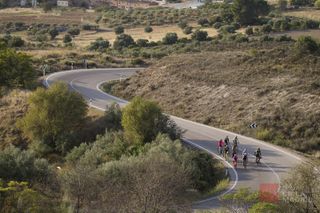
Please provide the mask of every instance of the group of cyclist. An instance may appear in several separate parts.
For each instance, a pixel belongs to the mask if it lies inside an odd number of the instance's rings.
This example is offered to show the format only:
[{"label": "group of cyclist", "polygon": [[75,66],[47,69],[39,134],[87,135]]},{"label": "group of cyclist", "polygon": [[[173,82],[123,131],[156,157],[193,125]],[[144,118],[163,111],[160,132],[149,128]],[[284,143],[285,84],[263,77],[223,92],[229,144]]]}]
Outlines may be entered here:
[{"label": "group of cyclist", "polygon": [[[230,144],[230,140],[228,136],[226,136],[224,140],[222,139],[219,140],[217,145],[219,154],[222,155],[227,161],[230,151],[230,146],[232,147],[231,152],[231,154],[233,165],[237,169],[238,159],[237,153],[238,155],[239,140],[237,136],[233,139],[232,144]],[[243,167],[246,168],[248,163],[248,153],[246,148],[244,148],[242,152],[242,159]],[[254,154],[256,158],[256,163],[259,164],[262,157],[260,148],[257,148],[256,152]]]}]

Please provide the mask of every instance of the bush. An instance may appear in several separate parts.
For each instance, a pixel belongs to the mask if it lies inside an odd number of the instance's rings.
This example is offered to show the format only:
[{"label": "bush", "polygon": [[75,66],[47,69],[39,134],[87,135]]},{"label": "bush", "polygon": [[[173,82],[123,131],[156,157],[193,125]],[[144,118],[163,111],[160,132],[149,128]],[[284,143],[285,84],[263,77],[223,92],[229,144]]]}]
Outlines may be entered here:
[{"label": "bush", "polygon": [[174,122],[170,121],[167,117],[163,115],[161,110],[158,105],[152,102],[143,100],[142,98],[135,98],[123,109],[122,124],[126,138],[131,142],[135,144],[142,144],[153,141],[158,134],[159,133],[168,133],[171,137],[176,137],[180,136],[180,133]]},{"label": "bush", "polygon": [[268,24],[264,25],[261,27],[261,32],[266,33],[270,33],[272,30],[272,26]]},{"label": "bush", "polygon": [[220,22],[216,22],[213,26],[215,29],[219,29],[222,25],[222,23]]},{"label": "bush", "polygon": [[183,31],[184,34],[188,35],[192,33],[192,27],[190,26],[188,26],[184,28]]},{"label": "bush", "polygon": [[153,30],[154,29],[150,26],[148,26],[144,28],[144,31],[147,33],[151,33]]},{"label": "bush", "polygon": [[124,27],[122,26],[118,26],[114,28],[114,30],[115,34],[119,35],[123,33],[124,33]]},{"label": "bush", "polygon": [[188,25],[189,24],[185,21],[183,20],[178,23],[178,27],[182,28],[180,29],[185,29]]},{"label": "bush", "polygon": [[300,37],[299,37],[295,44],[295,48],[298,54],[314,54],[319,52],[319,44],[310,36],[302,36]]},{"label": "bush", "polygon": [[108,40],[104,40],[103,38],[99,38],[97,39],[93,42],[90,44],[89,49],[89,50],[94,51],[103,51],[110,47],[110,44]]},{"label": "bush", "polygon": [[113,47],[118,50],[122,50],[120,49],[125,48],[135,45],[135,43],[133,39],[130,35],[124,34],[120,34],[120,36],[119,34],[113,44]]},{"label": "bush", "polygon": [[49,165],[47,161],[43,159],[37,159],[33,153],[29,151],[23,151],[19,149],[13,147],[9,147],[2,151],[0,151],[0,179],[9,180],[16,180],[20,181],[27,180],[29,181],[34,180],[34,181],[39,180],[45,180],[49,176],[50,172]]},{"label": "bush", "polygon": [[29,108],[25,116],[19,121],[18,125],[25,135],[35,141],[39,141],[44,144],[61,153],[65,153],[76,144],[76,138],[85,123],[85,118],[87,111],[87,106],[85,101],[79,93],[68,91],[68,86],[62,83],[55,83],[47,90],[40,88],[35,91],[29,98]]},{"label": "bush", "polygon": [[208,26],[209,24],[209,23],[208,19],[204,18],[202,18],[198,20],[198,24],[202,26],[203,27],[204,26]]},{"label": "bush", "polygon": [[56,37],[57,36],[59,35],[59,31],[55,28],[54,28],[50,30],[49,29],[49,34],[51,38],[51,40],[54,40]]},{"label": "bush", "polygon": [[73,28],[69,30],[68,29],[68,34],[69,34],[74,37],[75,36],[79,35],[80,33],[80,29],[78,28]]},{"label": "bush", "polygon": [[32,88],[34,85],[36,77],[36,73],[31,65],[32,61],[31,57],[23,53],[17,53],[16,51],[8,49],[0,50],[0,85],[12,88]]},{"label": "bush", "polygon": [[320,0],[316,0],[318,1],[315,1],[314,6],[318,9],[320,9]]},{"label": "bush", "polygon": [[162,39],[162,43],[168,45],[174,44],[178,41],[178,37],[176,33],[167,33],[165,37]]},{"label": "bush", "polygon": [[207,39],[208,35],[209,34],[205,31],[198,30],[194,32],[191,37],[193,40],[202,41],[208,40]]},{"label": "bush", "polygon": [[68,34],[67,33],[64,37],[63,42],[66,44],[72,42],[72,37]]},{"label": "bush", "polygon": [[149,41],[146,39],[138,39],[136,42],[137,46],[142,47],[148,47],[149,45]]}]

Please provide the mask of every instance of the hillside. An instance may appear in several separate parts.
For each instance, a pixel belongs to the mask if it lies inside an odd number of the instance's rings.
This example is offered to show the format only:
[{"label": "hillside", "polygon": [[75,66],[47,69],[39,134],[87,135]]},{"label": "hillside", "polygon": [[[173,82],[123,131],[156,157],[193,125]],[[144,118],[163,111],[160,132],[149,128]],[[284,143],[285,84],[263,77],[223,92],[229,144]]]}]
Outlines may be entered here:
[{"label": "hillside", "polygon": [[[192,120],[252,136],[281,145],[287,146],[305,152],[320,151],[320,134],[319,130],[320,106],[320,72],[319,68],[320,60],[318,56],[309,55],[302,57],[296,55],[291,47],[293,43],[274,43],[270,42],[267,48],[257,44],[257,48],[235,47],[234,50],[222,49],[215,52],[205,52],[193,54],[186,54],[167,57],[161,60],[155,65],[133,77],[112,87],[112,92],[117,95],[129,99],[135,96],[140,96],[157,101],[166,112]],[[258,128],[253,130],[248,127],[251,122],[257,122]]]}]

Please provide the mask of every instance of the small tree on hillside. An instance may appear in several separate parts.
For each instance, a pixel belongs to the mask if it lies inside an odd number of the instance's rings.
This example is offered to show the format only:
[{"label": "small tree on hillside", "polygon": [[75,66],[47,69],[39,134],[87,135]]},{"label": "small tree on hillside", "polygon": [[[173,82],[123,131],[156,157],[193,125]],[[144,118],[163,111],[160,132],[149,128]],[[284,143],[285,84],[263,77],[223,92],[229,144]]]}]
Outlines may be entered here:
[{"label": "small tree on hillside", "polygon": [[9,49],[0,50],[0,85],[3,86],[17,88],[29,88],[33,86],[35,82],[36,77],[36,73],[33,69],[31,62],[31,57],[23,53],[17,53],[16,51]]},{"label": "small tree on hillside", "polygon": [[56,37],[57,36],[59,35],[59,31],[55,28],[54,28],[50,30],[49,31],[49,32],[51,40],[54,40]]},{"label": "small tree on hillside", "polygon": [[165,44],[169,45],[174,44],[178,41],[178,37],[176,33],[167,33],[163,39],[162,40],[163,44]]},{"label": "small tree on hillside", "polygon": [[35,91],[29,98],[29,108],[24,118],[19,121],[19,127],[21,128],[25,135],[35,141],[39,141],[59,152],[64,153],[74,146],[73,141],[77,134],[84,124],[87,111],[87,107],[86,103],[80,94],[74,92],[70,92],[67,85],[63,83],[55,83],[47,90],[40,88]]},{"label": "small tree on hillside", "polygon": [[124,27],[122,26],[118,26],[114,28],[114,30],[115,34],[119,35],[123,33],[124,33]]},{"label": "small tree on hillside", "polygon": [[72,37],[68,34],[67,33],[64,37],[63,42],[66,44],[72,42]]},{"label": "small tree on hillside", "polygon": [[203,41],[207,40],[208,36],[208,33],[205,31],[198,30],[196,31],[192,34],[191,38],[198,41]]},{"label": "small tree on hillside", "polygon": [[146,33],[151,33],[153,30],[154,29],[150,26],[146,26],[144,30]]},{"label": "small tree on hillside", "polygon": [[124,34],[120,34],[120,36],[119,34],[113,44],[113,46],[114,48],[119,50],[123,48],[129,47],[134,45],[135,43],[133,39],[130,35]]},{"label": "small tree on hillside", "polygon": [[314,54],[319,52],[319,44],[310,36],[302,36],[300,37],[299,37],[295,44],[295,48],[298,54]]}]

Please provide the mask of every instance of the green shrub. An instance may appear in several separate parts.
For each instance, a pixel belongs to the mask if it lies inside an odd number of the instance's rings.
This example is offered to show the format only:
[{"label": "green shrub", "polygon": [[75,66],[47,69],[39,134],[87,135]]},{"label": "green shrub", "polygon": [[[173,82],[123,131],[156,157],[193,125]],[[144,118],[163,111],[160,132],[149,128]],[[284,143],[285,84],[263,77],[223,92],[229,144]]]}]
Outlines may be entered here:
[{"label": "green shrub", "polygon": [[0,50],[0,85],[5,86],[11,88],[32,88],[34,85],[36,77],[36,73],[32,66],[32,58],[24,53],[19,53],[13,50],[9,49]]},{"label": "green shrub", "polygon": [[79,35],[80,33],[80,29],[78,28],[72,28],[68,30],[68,34],[69,34],[74,37],[75,36]]},{"label": "green shrub", "polygon": [[138,39],[136,42],[137,46],[142,47],[148,47],[149,45],[149,41],[146,39]]},{"label": "green shrub", "polygon": [[62,83],[55,83],[47,90],[40,88],[35,91],[29,98],[30,105],[26,114],[19,122],[18,125],[25,135],[34,141],[38,141],[50,147],[54,150],[63,154],[75,145],[77,144],[77,136],[84,125],[87,111],[87,106],[85,101],[80,94],[68,91],[68,86]]},{"label": "green shrub", "polygon": [[183,20],[179,22],[178,25],[181,29],[185,29],[188,25],[189,24],[185,21]]},{"label": "green shrub", "polygon": [[198,24],[202,26],[202,27],[210,25],[209,24],[209,23],[208,19],[204,18],[202,18],[198,20]]},{"label": "green shrub", "polygon": [[113,44],[113,47],[118,50],[121,50],[123,48],[130,47],[135,45],[135,43],[133,39],[130,35],[124,34],[120,34],[120,36],[119,34]]},{"label": "green shrub", "polygon": [[150,26],[146,26],[144,29],[145,32],[147,33],[151,33],[153,30],[154,29]]},{"label": "green shrub", "polygon": [[119,35],[123,33],[124,33],[124,27],[122,26],[118,26],[114,28],[114,30],[115,34]]},{"label": "green shrub", "polygon": [[315,1],[314,6],[318,9],[320,9],[320,0],[316,0],[318,1]]},{"label": "green shrub", "polygon": [[163,39],[162,38],[162,43],[168,45],[174,44],[178,41],[178,37],[176,33],[167,33]]},{"label": "green shrub", "polygon": [[235,29],[234,26],[230,25],[226,25],[221,27],[220,26],[219,31],[221,33],[225,33],[223,34],[228,33],[235,33]]},{"label": "green shrub", "polygon": [[207,31],[196,30],[192,35],[191,38],[194,40],[200,41],[204,41],[207,40],[208,35]]},{"label": "green shrub", "polygon": [[103,38],[100,38],[96,39],[93,43],[92,41],[89,47],[89,50],[94,51],[103,51],[110,47],[110,44],[108,40],[104,40]]},{"label": "green shrub", "polygon": [[319,52],[319,44],[310,36],[303,36],[299,37],[295,44],[295,50],[296,50],[298,54],[314,54]]},{"label": "green shrub", "polygon": [[63,39],[63,42],[66,44],[72,42],[72,37],[68,34],[66,34]]}]

